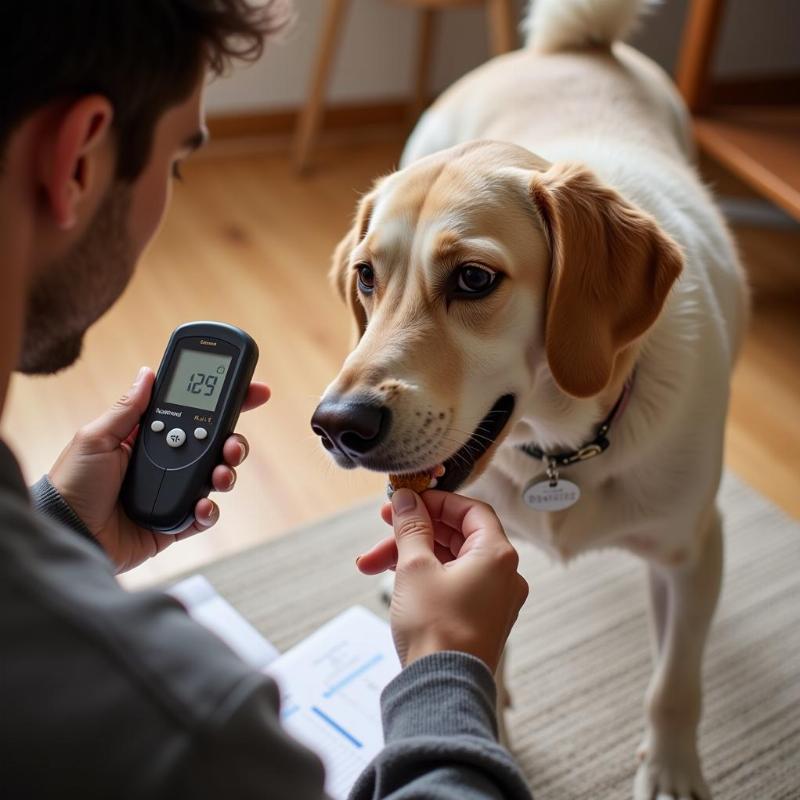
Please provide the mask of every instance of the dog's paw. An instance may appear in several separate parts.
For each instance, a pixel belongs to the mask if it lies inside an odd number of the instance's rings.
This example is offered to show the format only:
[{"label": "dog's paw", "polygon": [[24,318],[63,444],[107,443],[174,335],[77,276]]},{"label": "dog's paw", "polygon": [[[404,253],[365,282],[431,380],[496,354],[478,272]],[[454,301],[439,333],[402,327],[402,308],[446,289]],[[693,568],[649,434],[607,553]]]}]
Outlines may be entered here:
[{"label": "dog's paw", "polygon": [[641,762],[634,781],[634,800],[711,800],[711,793],[703,777],[699,759],[694,747],[684,748],[664,748],[652,747],[644,743],[638,753]]}]

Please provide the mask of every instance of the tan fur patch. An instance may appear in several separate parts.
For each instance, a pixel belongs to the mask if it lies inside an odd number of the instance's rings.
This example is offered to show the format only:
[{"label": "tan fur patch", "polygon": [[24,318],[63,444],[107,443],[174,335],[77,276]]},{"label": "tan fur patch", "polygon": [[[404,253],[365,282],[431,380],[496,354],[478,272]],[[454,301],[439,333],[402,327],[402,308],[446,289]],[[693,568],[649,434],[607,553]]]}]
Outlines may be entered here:
[{"label": "tan fur patch", "polygon": [[646,331],[656,320],[670,289],[682,270],[682,255],[678,247],[650,216],[634,208],[613,190],[600,184],[589,171],[579,165],[559,164],[544,174],[535,176],[530,187],[531,195],[548,227],[552,251],[552,269],[546,321],[546,349],[551,372],[562,389],[575,397],[589,397],[602,391],[610,381],[617,355]]}]

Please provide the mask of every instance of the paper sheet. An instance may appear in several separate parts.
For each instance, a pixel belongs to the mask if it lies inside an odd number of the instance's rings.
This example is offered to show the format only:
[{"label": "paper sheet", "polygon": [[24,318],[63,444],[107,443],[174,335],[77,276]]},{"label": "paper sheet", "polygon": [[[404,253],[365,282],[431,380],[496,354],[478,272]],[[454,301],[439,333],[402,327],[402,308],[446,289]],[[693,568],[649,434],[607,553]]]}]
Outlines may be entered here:
[{"label": "paper sheet", "polygon": [[196,621],[208,628],[227,644],[240,658],[258,670],[262,670],[280,656],[279,651],[267,640],[215,590],[211,583],[203,575],[195,575],[176,584],[168,589],[167,593],[176,598]]},{"label": "paper sheet", "polygon": [[379,699],[381,690],[401,671],[388,624],[363,607],[355,606],[342,613],[283,655],[231,606],[203,575],[196,575],[171,587],[168,592],[183,604],[193,618],[216,634],[246,662],[274,678],[281,689],[281,722],[289,733],[319,755],[325,766],[327,792],[333,800],[344,800],[357,777],[383,746]]},{"label": "paper sheet", "polygon": [[363,607],[355,606],[344,612],[272,663],[265,671],[275,679],[281,688],[282,702],[281,721],[287,731],[321,756],[326,770],[326,791],[335,800],[344,800],[359,774],[383,747],[379,699],[382,689],[401,671],[388,624]]}]

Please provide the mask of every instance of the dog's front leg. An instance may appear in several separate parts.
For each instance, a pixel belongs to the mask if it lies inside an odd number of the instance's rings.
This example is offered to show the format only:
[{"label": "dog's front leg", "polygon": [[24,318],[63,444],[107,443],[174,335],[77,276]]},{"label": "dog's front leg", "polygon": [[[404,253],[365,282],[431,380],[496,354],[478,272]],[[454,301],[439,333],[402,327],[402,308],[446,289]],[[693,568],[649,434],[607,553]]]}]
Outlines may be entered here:
[{"label": "dog's front leg", "polygon": [[662,651],[667,620],[669,589],[669,582],[661,569],[651,563],[648,568],[648,576],[650,607],[650,623],[654,663],[658,663]]},{"label": "dog's front leg", "polygon": [[647,731],[640,752],[642,762],[636,775],[634,794],[636,800],[651,800],[663,796],[691,800],[709,800],[710,792],[703,777],[697,747],[697,730],[701,715],[702,697],[701,678],[703,650],[720,589],[722,564],[722,538],[719,514],[715,507],[705,518],[704,531],[699,534],[703,542],[703,550],[692,564],[667,568],[654,566],[655,574],[651,576],[651,597],[655,627],[654,638],[658,650],[655,670],[647,695]]}]

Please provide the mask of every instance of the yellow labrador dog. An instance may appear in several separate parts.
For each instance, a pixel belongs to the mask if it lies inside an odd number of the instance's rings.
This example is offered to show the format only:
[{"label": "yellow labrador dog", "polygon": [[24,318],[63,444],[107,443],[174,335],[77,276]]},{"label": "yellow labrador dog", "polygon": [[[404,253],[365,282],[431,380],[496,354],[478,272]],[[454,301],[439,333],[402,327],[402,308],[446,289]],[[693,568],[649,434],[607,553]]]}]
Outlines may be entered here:
[{"label": "yellow labrador dog", "polygon": [[529,42],[524,50],[495,59],[458,82],[425,114],[407,146],[401,170],[379,180],[360,203],[354,226],[335,253],[333,276],[355,319],[359,341],[321,401],[311,424],[339,465],[395,473],[428,472],[446,490],[459,489],[494,504],[512,535],[534,540],[563,561],[600,547],[622,547],[647,560],[656,668],[647,695],[647,721],[634,788],[636,800],[650,800],[660,794],[693,800],[709,798],[697,749],[703,648],[719,591],[722,559],[721,520],[715,501],[720,477],[729,379],[746,320],[747,296],[741,268],[727,228],[692,166],[689,129],[683,105],[667,77],[648,59],[620,42],[643,4],[634,0],[544,0],[529,12]]}]

